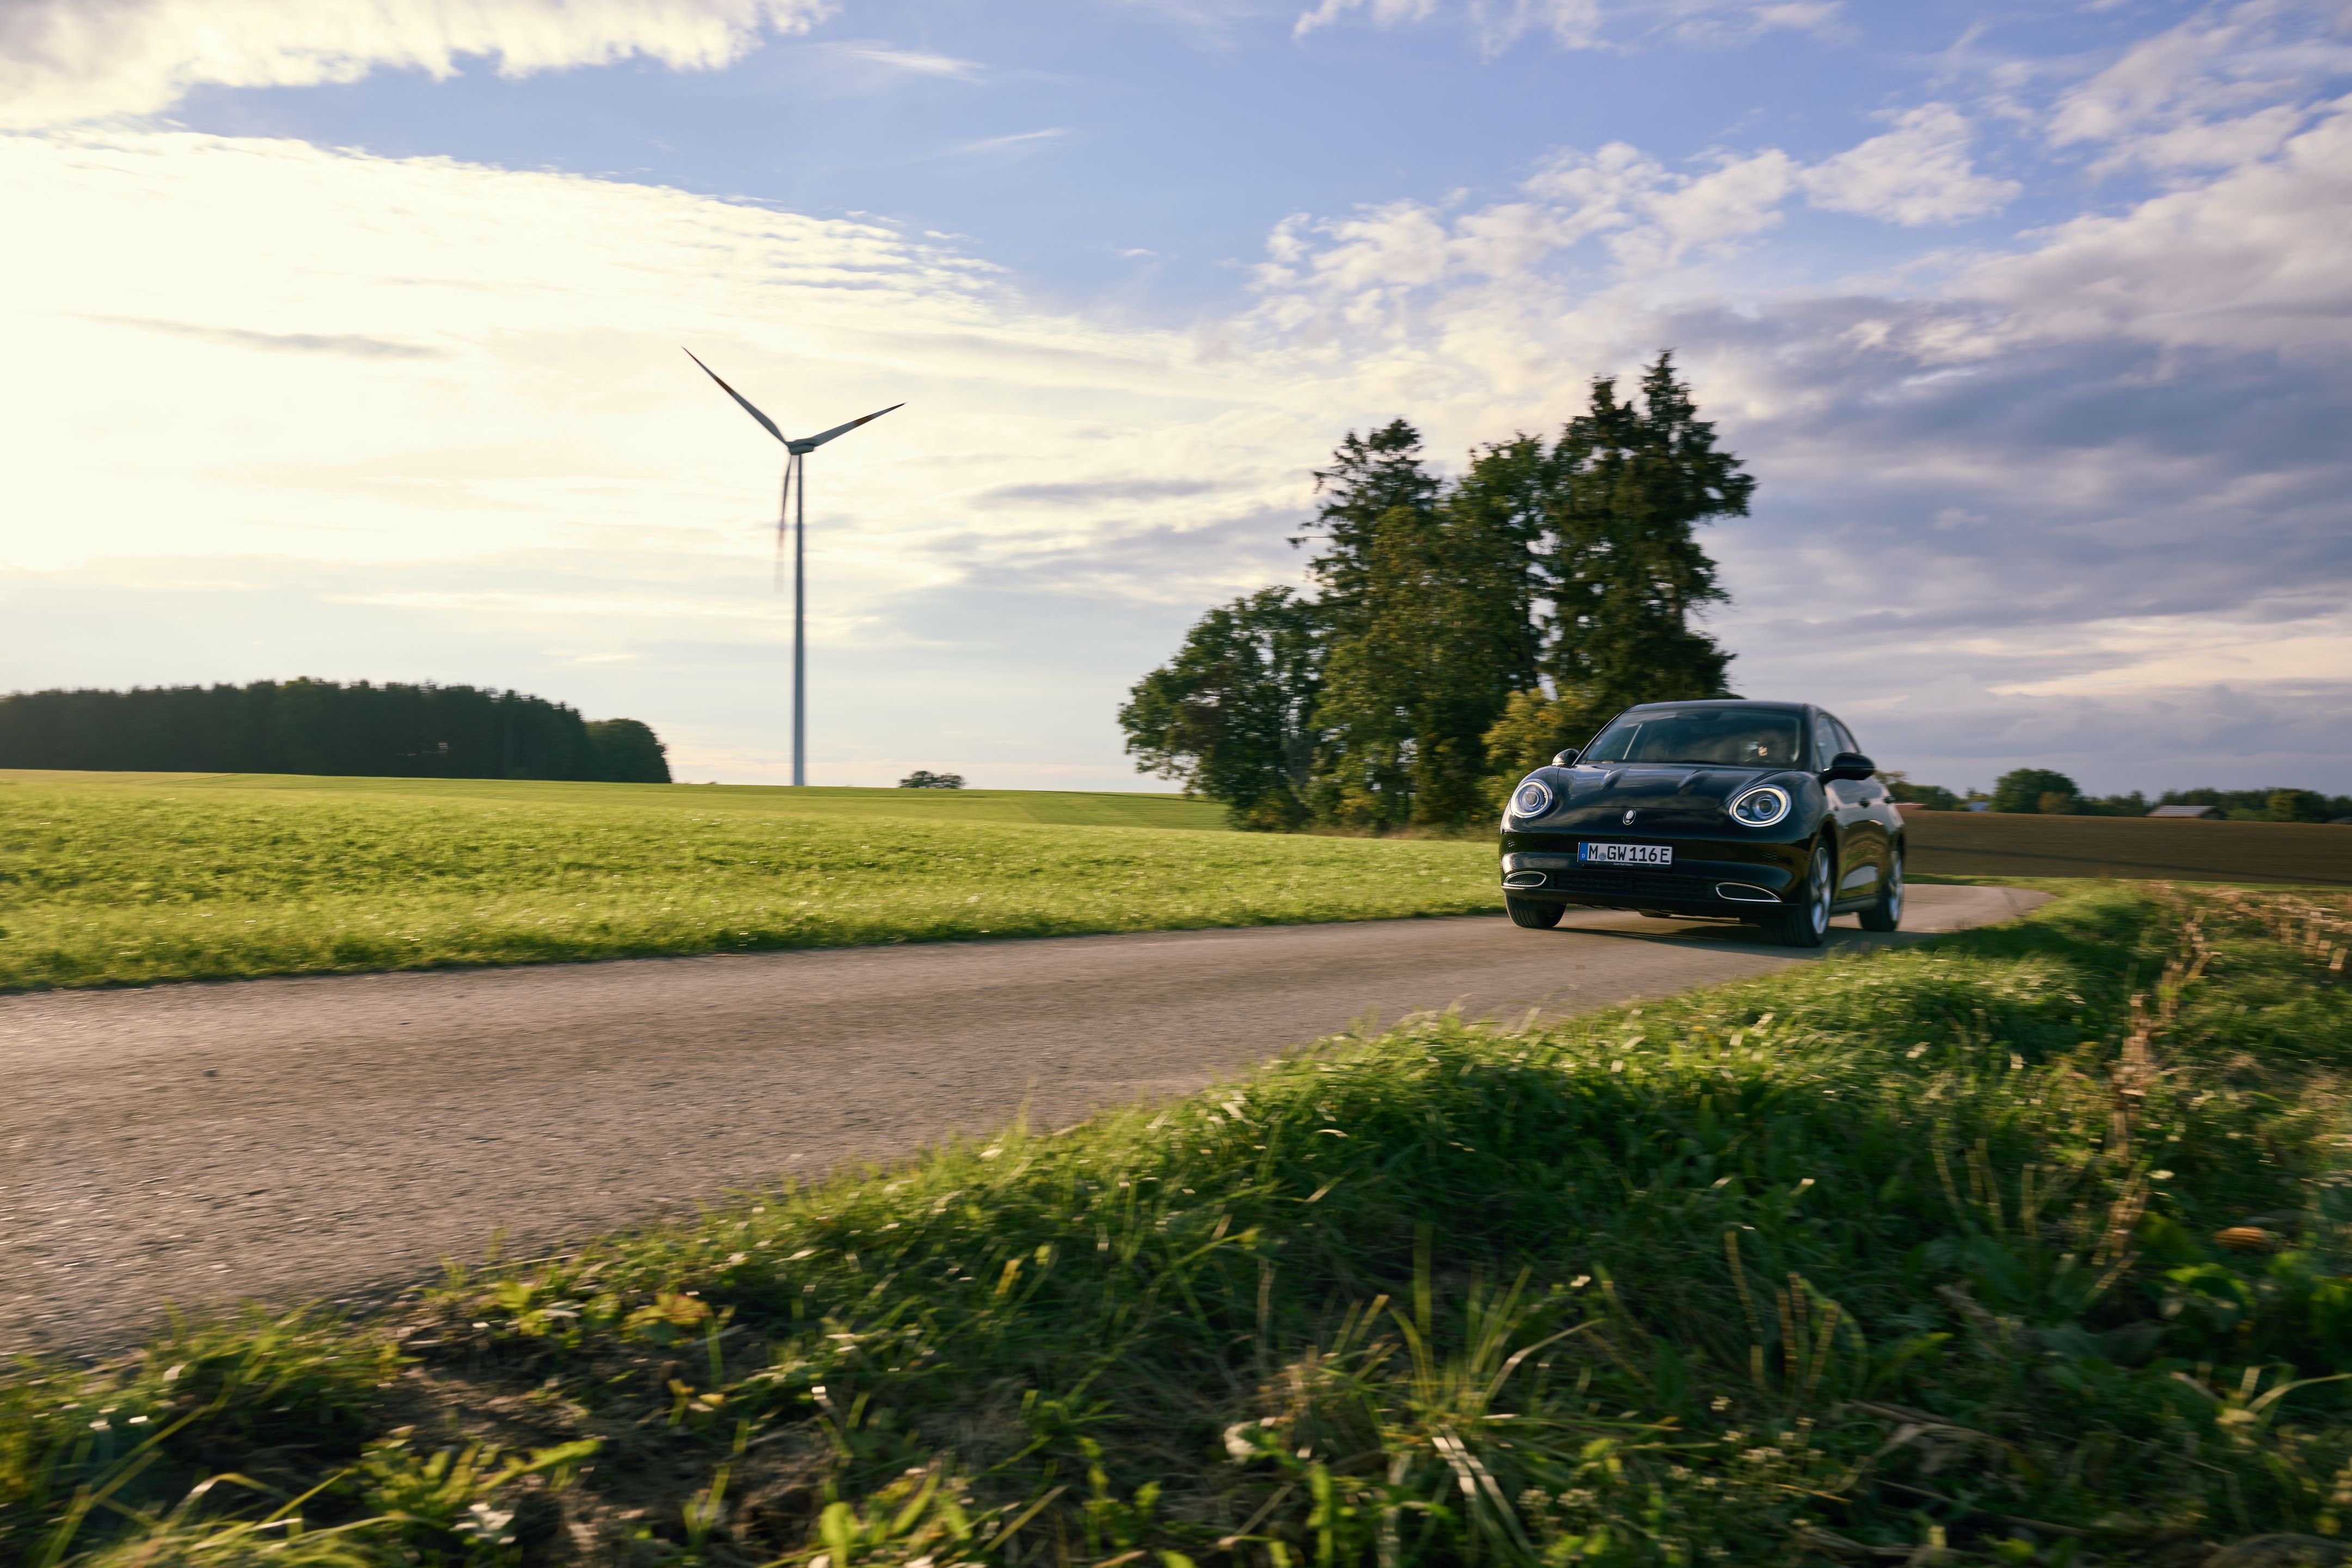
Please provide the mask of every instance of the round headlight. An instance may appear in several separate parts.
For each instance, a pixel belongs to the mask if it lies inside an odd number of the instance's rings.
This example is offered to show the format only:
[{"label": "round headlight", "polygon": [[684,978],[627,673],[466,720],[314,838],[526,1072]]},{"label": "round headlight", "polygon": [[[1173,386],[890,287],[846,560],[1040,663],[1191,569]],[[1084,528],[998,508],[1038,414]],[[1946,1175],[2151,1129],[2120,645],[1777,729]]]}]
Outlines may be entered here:
[{"label": "round headlight", "polygon": [[1518,785],[1511,798],[1512,815],[1526,818],[1539,817],[1549,809],[1554,799],[1551,788],[1540,779],[1530,777]]},{"label": "round headlight", "polygon": [[1792,802],[1787,792],[1776,786],[1765,785],[1746,791],[1733,799],[1729,806],[1730,814],[1736,821],[1747,826],[1761,827],[1777,824],[1790,813]]}]

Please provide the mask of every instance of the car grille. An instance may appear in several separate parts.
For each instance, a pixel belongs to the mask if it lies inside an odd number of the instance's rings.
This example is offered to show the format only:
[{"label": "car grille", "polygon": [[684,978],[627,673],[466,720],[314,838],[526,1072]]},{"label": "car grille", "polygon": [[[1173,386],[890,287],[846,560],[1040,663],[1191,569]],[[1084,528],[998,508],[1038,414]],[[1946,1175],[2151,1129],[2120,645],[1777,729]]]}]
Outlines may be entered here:
[{"label": "car grille", "polygon": [[1678,900],[1712,900],[1714,879],[1659,873],[1580,870],[1547,872],[1543,885],[1546,890],[1636,900],[1650,899]]}]

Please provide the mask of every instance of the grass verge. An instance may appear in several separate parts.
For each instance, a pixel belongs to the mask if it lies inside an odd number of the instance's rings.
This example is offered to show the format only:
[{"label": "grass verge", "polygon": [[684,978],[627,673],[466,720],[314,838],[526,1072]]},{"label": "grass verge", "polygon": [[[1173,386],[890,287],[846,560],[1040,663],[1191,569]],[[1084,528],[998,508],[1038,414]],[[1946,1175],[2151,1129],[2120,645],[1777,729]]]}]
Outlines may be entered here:
[{"label": "grass verge", "polygon": [[1853,1563],[2202,1563],[2219,1542],[2296,1531],[2322,1562],[2352,1525],[2352,1212],[2344,1092],[2352,1050],[2345,902],[2204,889],[2079,888],[2019,924],[1521,1031],[1431,1016],[1375,1038],[1330,1041],[1239,1082],[1045,1138],[1013,1132],[863,1178],[753,1197],[685,1225],[448,1282],[396,1325],[263,1324],[184,1333],[115,1368],[26,1367],[0,1399],[0,1548],[41,1563],[407,1563],[1270,1564]]},{"label": "grass verge", "polygon": [[578,960],[997,936],[1034,936],[1446,914],[1499,910],[1491,844],[1323,839],[1198,831],[1219,808],[1163,796],[1020,795],[1019,792],[813,791],[410,780],[260,779],[204,775],[16,774],[0,797],[0,991],[284,974]]}]

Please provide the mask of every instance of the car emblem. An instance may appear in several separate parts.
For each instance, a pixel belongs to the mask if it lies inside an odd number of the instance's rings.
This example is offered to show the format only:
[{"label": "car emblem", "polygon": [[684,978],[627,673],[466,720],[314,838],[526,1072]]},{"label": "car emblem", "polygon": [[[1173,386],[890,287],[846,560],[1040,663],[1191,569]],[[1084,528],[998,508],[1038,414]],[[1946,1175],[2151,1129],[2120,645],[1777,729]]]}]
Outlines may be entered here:
[{"label": "car emblem", "polygon": [[1630,826],[1634,823],[1636,815],[1635,810],[1628,809],[1623,813],[1621,820],[1623,825]]}]

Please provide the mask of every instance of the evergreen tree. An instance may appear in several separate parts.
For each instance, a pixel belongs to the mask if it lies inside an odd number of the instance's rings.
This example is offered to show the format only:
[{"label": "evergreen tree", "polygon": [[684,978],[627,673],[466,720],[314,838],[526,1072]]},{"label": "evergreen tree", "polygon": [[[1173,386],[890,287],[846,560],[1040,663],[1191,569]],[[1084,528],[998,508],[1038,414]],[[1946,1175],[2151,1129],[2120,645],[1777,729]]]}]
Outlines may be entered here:
[{"label": "evergreen tree", "polygon": [[1441,614],[1426,564],[1431,521],[1422,510],[1402,503],[1355,533],[1345,563],[1353,595],[1345,629],[1333,628],[1322,694],[1313,718],[1318,742],[1309,801],[1316,819],[1326,824],[1376,830],[1402,827],[1411,821],[1418,739],[1415,709],[1424,668],[1433,664],[1421,640]]},{"label": "evergreen tree", "polygon": [[1315,717],[1320,739],[1312,802],[1318,821],[1359,828],[1456,828],[1486,813],[1487,764],[1484,740],[1517,686],[1534,679],[1529,557],[1507,512],[1476,504],[1458,490],[1434,509],[1392,508],[1371,530],[1360,560],[1360,601],[1349,625],[1334,627],[1323,699]]},{"label": "evergreen tree", "polygon": [[1292,830],[1307,821],[1306,795],[1315,743],[1309,726],[1320,693],[1324,649],[1317,608],[1286,589],[1270,587],[1213,610],[1190,630],[1175,658],[1139,681],[1118,714],[1129,751],[1144,769],[1184,782],[1187,791],[1226,804],[1237,826],[1259,830]]},{"label": "evergreen tree", "polygon": [[[1423,467],[1419,431],[1400,418],[1361,437],[1350,430],[1335,453],[1331,468],[1313,471],[1318,494],[1323,497],[1316,517],[1324,547],[1308,566],[1319,590],[1318,600],[1328,626],[1341,632],[1364,610],[1374,537],[1383,520],[1398,508],[1426,514],[1439,496],[1442,483]],[[1295,547],[1318,535],[1312,531],[1289,541]]]},{"label": "evergreen tree", "polygon": [[1318,504],[1316,528],[1290,542],[1320,542],[1307,572],[1317,587],[1327,655],[1320,700],[1310,715],[1314,742],[1307,808],[1322,824],[1381,830],[1402,826],[1411,819],[1414,743],[1409,700],[1420,661],[1410,643],[1411,630],[1427,616],[1420,564],[1442,482],[1424,467],[1420,434],[1400,418],[1364,436],[1349,431],[1327,468],[1314,470]]},{"label": "evergreen tree", "polygon": [[1699,419],[1688,388],[1675,378],[1671,353],[1662,353],[1642,377],[1643,407],[1618,399],[1613,377],[1595,379],[1587,413],[1570,420],[1554,449],[1549,575],[1553,610],[1547,672],[1568,710],[1562,726],[1586,739],[1617,711],[1636,703],[1725,695],[1728,655],[1689,622],[1694,612],[1728,596],[1717,585],[1714,564],[1695,538],[1694,526],[1717,517],[1746,514],[1754,482],[1733,455],[1716,449],[1713,424]]},{"label": "evergreen tree", "polygon": [[1462,481],[1446,488],[1422,465],[1418,433],[1402,420],[1343,442],[1330,468],[1318,472],[1323,547],[1309,564],[1326,607],[1330,650],[1323,700],[1315,718],[1319,742],[1311,804],[1319,822],[1375,830],[1458,827],[1486,809],[1485,736],[1514,691],[1536,681],[1539,644],[1533,611],[1539,588],[1532,548],[1542,528],[1545,458],[1540,442],[1523,437],[1476,453]]}]

